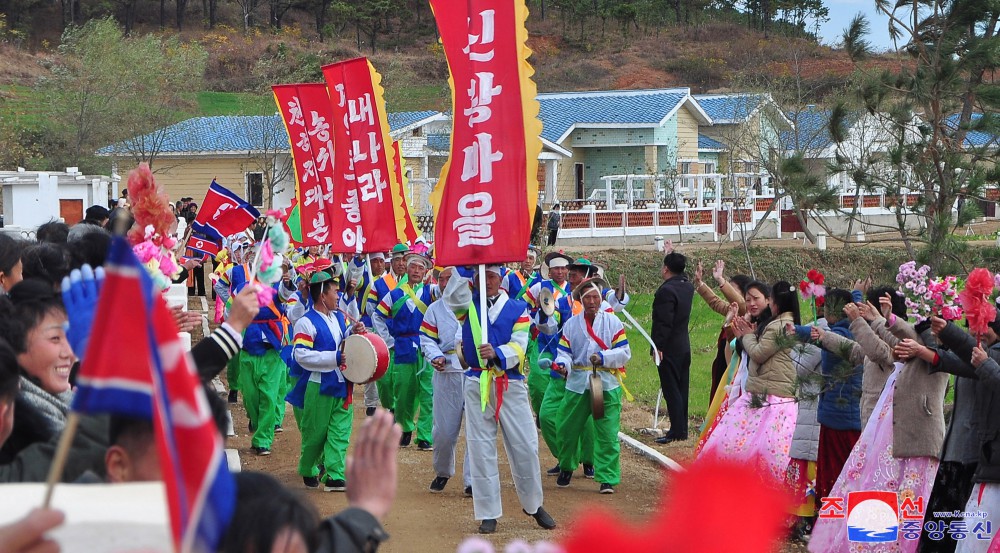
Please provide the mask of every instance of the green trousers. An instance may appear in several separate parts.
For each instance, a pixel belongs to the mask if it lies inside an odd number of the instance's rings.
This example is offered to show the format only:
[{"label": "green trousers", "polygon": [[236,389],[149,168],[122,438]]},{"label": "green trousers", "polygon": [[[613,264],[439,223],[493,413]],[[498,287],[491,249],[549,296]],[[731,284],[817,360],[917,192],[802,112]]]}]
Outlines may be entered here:
[{"label": "green trousers", "polygon": [[264,355],[252,355],[245,351],[240,353],[240,389],[249,421],[255,428],[252,440],[252,446],[270,448],[273,442],[275,425],[282,420],[278,418],[279,406],[283,415],[284,397],[280,394],[286,378],[287,370],[277,351],[269,348]]},{"label": "green trousers", "polygon": [[388,368],[383,377],[376,381],[376,386],[378,391],[380,404],[386,409],[392,411],[395,409],[395,394],[394,390],[395,370],[395,353],[394,349],[390,349],[390,363]]},{"label": "green trousers", "polygon": [[528,365],[527,380],[530,403],[533,411],[536,415],[540,414],[541,405],[545,394],[549,378],[549,370],[538,367],[539,352],[537,340],[530,338],[526,352],[526,361]]},{"label": "green trousers", "polygon": [[319,475],[318,465],[322,464],[328,477],[334,480],[344,480],[346,456],[350,440],[354,411],[351,405],[345,405],[346,398],[336,398],[320,394],[320,383],[310,382],[306,389],[300,424],[302,438],[298,474],[304,477],[314,477]]},{"label": "green trousers", "polygon": [[[542,436],[551,453],[556,459],[560,459],[562,438],[560,431],[563,399],[566,394],[565,387],[565,379],[549,377],[544,397],[539,414],[539,419]],[[588,418],[583,427],[582,431],[576,441],[577,445],[572,458],[568,459],[566,464],[572,464],[574,471],[579,463],[594,465],[594,422],[592,418]]]},{"label": "green trousers", "polygon": [[403,432],[417,431],[416,440],[432,443],[433,413],[433,387],[432,382],[433,369],[421,355],[415,363],[394,363],[395,369],[394,381],[395,405],[395,418],[402,428]]},{"label": "green trousers", "polygon": [[[293,416],[296,424],[296,428],[301,432],[303,428],[302,423],[302,409],[292,406]],[[285,391],[282,396],[284,398],[293,389],[299,378],[293,377],[289,374],[286,379],[285,386]],[[278,416],[280,416],[279,420],[283,420],[283,412]]]},{"label": "green trousers", "polygon": [[228,361],[226,368],[226,374],[228,386],[231,391],[238,391],[240,388],[240,358],[242,354],[242,351],[240,351]]},{"label": "green trousers", "polygon": [[592,419],[591,402],[591,392],[588,388],[583,395],[566,390],[561,407],[562,421],[559,431],[564,440],[561,445],[560,468],[567,471],[575,470],[577,464],[572,458],[576,450],[574,437],[580,436],[588,420],[592,420],[595,428],[595,448],[594,452],[595,482],[618,485],[621,477],[620,464],[620,445],[617,435],[620,428],[621,401],[622,391],[620,387],[604,392],[604,401],[605,415],[600,419]]}]

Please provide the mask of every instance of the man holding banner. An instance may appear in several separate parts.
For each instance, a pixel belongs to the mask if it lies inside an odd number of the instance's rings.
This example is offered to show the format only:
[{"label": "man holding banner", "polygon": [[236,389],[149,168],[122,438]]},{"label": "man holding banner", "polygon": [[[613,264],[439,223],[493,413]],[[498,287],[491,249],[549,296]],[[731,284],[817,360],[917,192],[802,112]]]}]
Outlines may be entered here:
[{"label": "man holding banner", "polygon": [[[460,323],[456,336],[456,348],[469,366],[464,387],[467,444],[473,492],[475,518],[481,521],[479,533],[494,533],[502,513],[499,473],[497,463],[497,431],[502,427],[504,444],[518,497],[524,512],[535,519],[541,528],[554,529],[557,522],[542,508],[543,498],[538,450],[538,434],[534,425],[524,376],[522,372],[530,325],[526,304],[520,300],[512,300],[500,288],[501,277],[499,265],[488,265],[485,270],[486,289],[475,289],[474,296],[486,295],[487,312],[483,314],[476,309],[477,301],[470,302],[468,291],[472,277],[471,269],[459,267],[455,271],[444,294],[445,303],[454,310]],[[489,342],[480,342],[480,332],[485,325]]]}]

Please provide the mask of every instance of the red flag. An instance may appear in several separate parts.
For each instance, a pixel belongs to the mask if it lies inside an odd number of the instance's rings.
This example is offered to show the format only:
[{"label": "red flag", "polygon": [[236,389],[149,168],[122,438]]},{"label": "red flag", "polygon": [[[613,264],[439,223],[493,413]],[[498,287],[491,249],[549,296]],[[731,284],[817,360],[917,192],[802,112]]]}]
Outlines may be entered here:
[{"label": "red flag", "polygon": [[237,195],[219,184],[213,179],[204,201],[200,207],[192,224],[192,228],[206,236],[220,240],[224,237],[244,231],[260,216],[259,211]]},{"label": "red flag", "polygon": [[334,214],[333,226],[343,230],[344,249],[339,252],[386,252],[397,244],[396,206],[403,202],[389,185],[395,170],[381,84],[381,78],[365,57],[327,65],[322,68],[330,95],[333,112],[336,167],[334,190],[346,190],[346,202],[335,202],[338,208]]},{"label": "red flag", "polygon": [[537,160],[541,147],[536,88],[530,78],[533,71],[528,63],[527,32],[524,27],[527,11],[523,0],[469,0],[465,2],[430,0],[450,69],[454,118],[449,161],[444,166],[432,199],[435,210],[435,257],[442,266],[522,261],[530,239],[530,229],[537,199]]},{"label": "red flag", "polygon": [[334,190],[334,145],[331,124],[333,118],[326,86],[321,83],[272,85],[273,93],[283,119],[289,139],[296,181],[296,201],[299,207],[301,233],[297,241],[304,246],[338,243],[337,228],[333,223],[337,203]]},{"label": "red flag", "polygon": [[410,204],[410,200],[408,192],[408,181],[405,175],[404,162],[401,156],[401,144],[397,141],[393,141],[393,148],[395,171],[394,173],[395,177],[393,186],[398,186],[399,194],[402,200],[398,207],[401,212],[396,214],[397,224],[402,217],[402,227],[397,229],[397,234],[400,242],[405,241],[412,245],[420,235],[420,232],[416,225],[415,221],[409,208]]},{"label": "red flag", "polygon": [[221,244],[217,241],[202,235],[196,232],[192,232],[187,241],[186,248],[194,253],[188,257],[202,258],[206,256],[213,258],[217,255],[221,249]]},{"label": "red flag", "polygon": [[222,436],[215,424],[204,390],[183,348],[171,312],[124,238],[114,237],[105,269],[107,276],[100,294],[92,337],[82,363],[73,409],[84,413],[115,413],[138,417],[152,416],[160,465],[166,490],[173,538],[177,551],[207,553],[216,551],[235,508],[235,486],[225,458]]}]

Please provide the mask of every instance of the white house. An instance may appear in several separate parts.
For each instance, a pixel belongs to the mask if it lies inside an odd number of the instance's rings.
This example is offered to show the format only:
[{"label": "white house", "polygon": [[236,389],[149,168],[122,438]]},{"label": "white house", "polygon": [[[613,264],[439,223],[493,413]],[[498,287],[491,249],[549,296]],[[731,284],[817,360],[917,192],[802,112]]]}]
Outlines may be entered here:
[{"label": "white house", "polygon": [[54,219],[61,220],[71,225],[81,221],[86,209],[94,204],[107,206],[112,188],[115,184],[113,177],[84,175],[75,168],[69,168],[64,172],[27,171],[20,168],[16,171],[0,171],[0,182],[2,186],[3,208],[3,221],[7,231],[32,232],[40,225]]}]

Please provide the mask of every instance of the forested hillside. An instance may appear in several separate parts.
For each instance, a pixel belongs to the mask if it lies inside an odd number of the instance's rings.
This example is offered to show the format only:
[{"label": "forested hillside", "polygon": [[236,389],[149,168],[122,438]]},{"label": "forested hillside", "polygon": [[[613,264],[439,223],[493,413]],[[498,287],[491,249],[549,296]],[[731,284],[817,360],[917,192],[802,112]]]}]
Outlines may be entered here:
[{"label": "forested hillside", "polygon": [[[106,172],[106,163],[91,156],[97,148],[196,115],[223,113],[266,113],[274,110],[269,91],[271,83],[320,81],[322,64],[367,54],[384,77],[388,110],[449,109],[446,65],[428,3],[416,0],[87,0],[0,0],[0,122],[0,167],[49,168],[72,165]],[[853,68],[845,54],[817,44],[812,32],[827,13],[820,0],[750,0],[737,3],[700,0],[528,0],[531,56],[539,91],[557,91],[688,86],[695,92],[739,89],[808,94],[810,102],[842,86]],[[81,103],[96,111],[94,89],[115,90],[124,83],[132,83],[126,100],[103,99],[92,120],[82,121]],[[154,109],[147,100],[158,98]]]}]

